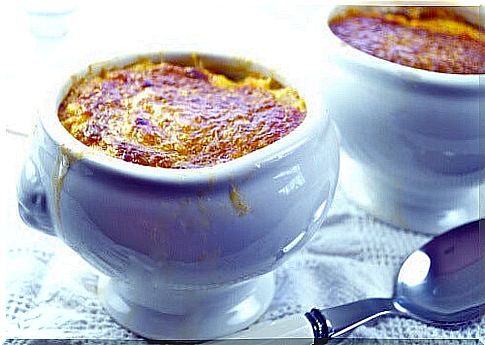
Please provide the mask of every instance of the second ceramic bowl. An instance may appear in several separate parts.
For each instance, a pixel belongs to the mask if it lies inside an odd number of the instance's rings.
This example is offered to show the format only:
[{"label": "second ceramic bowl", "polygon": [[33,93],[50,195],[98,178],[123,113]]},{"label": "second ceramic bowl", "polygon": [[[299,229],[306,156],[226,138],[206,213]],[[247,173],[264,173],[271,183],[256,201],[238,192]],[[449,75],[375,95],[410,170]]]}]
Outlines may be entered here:
[{"label": "second ceramic bowl", "polygon": [[[479,188],[482,183],[485,170],[485,156],[480,148],[480,142],[483,138],[480,122],[480,99],[485,96],[485,90],[478,84],[482,75],[466,75],[439,73],[405,66],[378,58],[360,51],[341,40],[329,29],[329,22],[334,16],[347,10],[350,6],[337,6],[327,13],[324,23],[327,69],[327,80],[324,98],[337,125],[341,141],[341,184],[348,197],[377,217],[396,226],[432,234],[437,234],[453,227],[479,218]],[[449,11],[463,11],[469,19],[478,18],[478,9],[453,7]],[[370,7],[360,6],[359,10],[403,11],[406,7]]]}]

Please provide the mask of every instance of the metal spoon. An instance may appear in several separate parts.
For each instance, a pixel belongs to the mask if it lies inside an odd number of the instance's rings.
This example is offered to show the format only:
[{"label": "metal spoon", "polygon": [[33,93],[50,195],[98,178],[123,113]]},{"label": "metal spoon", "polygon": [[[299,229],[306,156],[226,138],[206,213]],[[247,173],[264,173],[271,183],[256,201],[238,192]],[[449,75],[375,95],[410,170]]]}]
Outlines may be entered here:
[{"label": "metal spoon", "polygon": [[323,310],[313,309],[304,315],[297,315],[272,322],[261,323],[237,334],[231,335],[225,339],[246,338],[258,339],[271,338],[315,338],[335,338],[375,318],[386,315],[391,315],[409,317],[434,326],[445,327],[458,326],[479,318],[485,312],[485,280],[483,276],[485,272],[485,235],[481,235],[480,228],[485,225],[485,218],[456,228],[434,238],[422,247],[411,254],[403,263],[397,277],[393,298],[371,298]]}]

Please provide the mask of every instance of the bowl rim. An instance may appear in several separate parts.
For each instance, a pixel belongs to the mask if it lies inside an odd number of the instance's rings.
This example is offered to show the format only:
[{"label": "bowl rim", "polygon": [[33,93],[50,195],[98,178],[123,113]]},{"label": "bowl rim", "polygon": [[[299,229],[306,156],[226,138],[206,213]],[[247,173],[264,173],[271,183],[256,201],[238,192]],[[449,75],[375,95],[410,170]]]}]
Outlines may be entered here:
[{"label": "bowl rim", "polygon": [[[394,77],[401,80],[422,83],[431,86],[457,88],[476,92],[480,77],[485,74],[456,74],[439,72],[416,68],[389,61],[372,55],[362,51],[352,46],[337,36],[330,28],[329,22],[338,12],[350,8],[367,8],[378,7],[395,8],[408,6],[413,7],[418,6],[413,4],[407,5],[403,4],[399,6],[390,5],[338,5],[332,6],[325,12],[325,23],[323,31],[324,36],[331,47],[331,54],[336,53],[338,57],[355,65],[363,67],[367,69],[377,71],[389,77]],[[457,6],[445,6],[441,6],[452,10],[456,10]]]},{"label": "bowl rim", "polygon": [[[297,148],[312,140],[329,126],[330,120],[318,92],[318,87],[313,83],[302,83],[305,79],[288,70],[282,73],[253,60],[229,55],[189,51],[152,51],[120,55],[104,61],[92,63],[71,74],[70,79],[63,76],[54,84],[52,92],[48,93],[39,111],[40,124],[51,139],[59,148],[59,154],[67,156],[70,163],[79,160],[93,168],[131,178],[136,178],[156,182],[193,184],[208,183],[213,183],[246,177],[262,167],[283,159]],[[248,72],[257,72],[273,77],[283,85],[293,87],[306,102],[307,113],[301,124],[285,136],[273,143],[235,159],[212,166],[197,168],[180,169],[145,166],[129,162],[110,156],[103,152],[89,147],[76,139],[64,128],[58,118],[58,107],[70,88],[75,79],[91,71],[96,71],[104,67],[125,66],[142,59],[161,60],[171,62],[192,58],[196,55],[199,60],[213,63],[217,65],[238,66],[242,63],[246,66]]]}]

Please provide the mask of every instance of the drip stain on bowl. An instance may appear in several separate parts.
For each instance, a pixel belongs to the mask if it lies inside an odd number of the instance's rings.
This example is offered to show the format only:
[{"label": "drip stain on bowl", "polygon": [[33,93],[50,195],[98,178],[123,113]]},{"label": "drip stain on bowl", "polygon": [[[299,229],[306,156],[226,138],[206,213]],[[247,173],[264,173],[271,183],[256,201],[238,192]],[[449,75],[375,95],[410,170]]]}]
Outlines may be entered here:
[{"label": "drip stain on bowl", "polygon": [[236,212],[237,216],[244,216],[250,213],[251,209],[245,200],[243,199],[235,185],[231,185],[229,193],[229,197],[233,207]]},{"label": "drip stain on bowl", "polygon": [[76,160],[82,159],[85,153],[79,152],[74,152],[65,147],[62,144],[59,148],[59,156],[56,161],[52,176],[52,182],[54,199],[55,215],[57,218],[60,228],[60,232],[62,229],[62,225],[60,205],[61,191],[63,187],[64,183],[64,179],[69,169]]}]

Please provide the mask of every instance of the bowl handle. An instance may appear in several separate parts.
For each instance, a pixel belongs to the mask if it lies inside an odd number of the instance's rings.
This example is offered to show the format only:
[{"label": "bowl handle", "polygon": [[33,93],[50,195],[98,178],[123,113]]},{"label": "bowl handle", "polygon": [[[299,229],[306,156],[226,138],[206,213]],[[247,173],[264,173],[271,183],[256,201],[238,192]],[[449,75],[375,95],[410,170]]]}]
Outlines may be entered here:
[{"label": "bowl handle", "polygon": [[31,156],[25,162],[21,172],[20,178],[17,185],[17,196],[19,212],[21,219],[29,226],[50,235],[56,236],[52,220],[47,203],[47,198],[45,190],[41,180],[38,168]]}]

